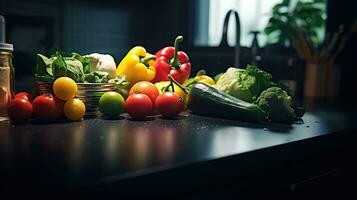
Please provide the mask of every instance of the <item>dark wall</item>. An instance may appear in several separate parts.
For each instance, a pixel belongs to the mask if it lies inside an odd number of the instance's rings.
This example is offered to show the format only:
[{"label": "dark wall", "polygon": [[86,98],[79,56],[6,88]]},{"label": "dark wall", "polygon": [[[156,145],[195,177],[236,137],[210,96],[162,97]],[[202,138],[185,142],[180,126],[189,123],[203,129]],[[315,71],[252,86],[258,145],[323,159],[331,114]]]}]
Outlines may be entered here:
[{"label": "dark wall", "polygon": [[187,35],[187,26],[188,17],[187,0],[175,0],[167,1],[163,0],[149,1],[140,0],[136,1],[122,0],[118,1],[112,0],[95,0],[91,1],[77,0],[0,0],[0,14],[4,15],[7,21],[7,28],[8,42],[13,43],[15,47],[14,57],[17,79],[25,75],[30,75],[35,62],[35,53],[41,53],[48,54],[56,49],[60,49],[64,51],[74,51],[84,54],[96,52],[103,53],[109,53],[115,58],[116,62],[120,61],[130,48],[136,45],[142,45],[150,52],[154,53],[161,48],[167,45],[171,45],[176,35],[180,34]]},{"label": "dark wall", "polygon": [[131,37],[131,45],[141,44],[151,51],[156,51],[165,46],[173,44],[174,38],[178,35],[183,35],[187,44],[188,40],[188,29],[190,21],[189,16],[189,2],[186,0],[158,0],[154,1],[143,1],[136,3],[129,4],[130,10],[132,14],[132,20],[130,25]]},{"label": "dark wall", "polygon": [[31,1],[19,0],[2,0],[0,3],[0,14],[4,15],[7,21],[7,41],[14,44],[14,63],[16,70],[16,79],[31,75],[33,66],[35,65],[36,53],[49,54],[55,50],[58,49],[68,52],[75,51],[83,54],[87,54],[95,52],[111,54],[117,61],[122,58],[130,46],[130,28],[131,20],[134,16],[129,10],[130,6],[128,1],[109,1],[105,0],[99,1],[67,0],[35,0]]}]

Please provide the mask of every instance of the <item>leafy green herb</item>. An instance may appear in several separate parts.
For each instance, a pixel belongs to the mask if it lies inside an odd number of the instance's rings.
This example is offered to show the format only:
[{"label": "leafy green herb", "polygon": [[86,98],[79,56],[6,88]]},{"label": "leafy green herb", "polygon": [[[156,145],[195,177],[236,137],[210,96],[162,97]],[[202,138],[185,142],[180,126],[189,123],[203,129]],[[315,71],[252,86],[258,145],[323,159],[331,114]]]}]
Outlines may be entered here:
[{"label": "leafy green herb", "polygon": [[89,58],[83,56],[77,53],[73,52],[72,55],[72,57],[78,60],[82,63],[83,67],[83,72],[86,74],[90,73],[90,62]]},{"label": "leafy green herb", "polygon": [[84,82],[87,83],[107,83],[109,79],[109,73],[100,71],[94,71],[92,72],[88,73],[90,74],[85,74],[84,77]]},{"label": "leafy green herb", "polygon": [[56,56],[57,58],[53,61],[52,66],[52,70],[54,79],[56,79],[60,77],[66,76],[67,74],[67,65],[65,61],[59,52],[56,52]]},{"label": "leafy green herb", "polygon": [[35,80],[38,82],[52,82],[53,80],[52,68],[52,64],[53,60],[41,54],[37,54],[37,61],[35,71]]},{"label": "leafy green herb", "polygon": [[115,84],[115,86],[118,92],[126,99],[128,96],[129,83],[125,77],[126,76],[119,76],[119,74],[116,78],[112,79],[111,79],[107,82],[110,83]]},{"label": "leafy green herb", "polygon": [[78,60],[74,58],[69,57],[65,57],[64,59],[66,64],[67,64],[67,76],[71,78],[76,82],[83,82],[84,80],[84,74],[83,67],[82,63]]},{"label": "leafy green herb", "polygon": [[85,58],[76,53],[72,53],[72,55],[68,57],[69,56],[64,56],[58,51],[49,58],[41,54],[37,54],[37,61],[35,69],[35,73],[34,77],[37,82],[53,82],[56,78],[60,77],[65,76],[72,78],[75,82],[84,82],[84,75],[83,64],[79,59],[82,57],[82,61],[86,64],[86,60]]}]

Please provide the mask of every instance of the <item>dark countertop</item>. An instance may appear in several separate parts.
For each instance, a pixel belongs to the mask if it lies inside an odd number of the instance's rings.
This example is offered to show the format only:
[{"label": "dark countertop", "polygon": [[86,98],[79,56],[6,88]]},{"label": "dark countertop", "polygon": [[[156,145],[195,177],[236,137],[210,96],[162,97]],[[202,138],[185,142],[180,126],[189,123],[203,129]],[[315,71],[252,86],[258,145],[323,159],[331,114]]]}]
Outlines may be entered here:
[{"label": "dark countertop", "polygon": [[[258,124],[190,115],[184,116],[178,120],[170,120],[157,117],[147,121],[132,121],[124,118],[119,120],[87,119],[81,122],[76,122],[49,124],[28,124],[13,126],[0,121],[0,174],[2,178],[0,182],[8,188],[28,187],[37,191],[75,191],[79,190],[90,191],[94,188],[100,191],[107,191],[106,185],[112,188],[125,186],[127,193],[134,184],[137,192],[142,188],[150,188],[150,192],[154,192],[160,186],[161,190],[169,185],[182,183],[186,180],[192,178],[190,182],[170,190],[183,190],[197,184],[230,176],[234,173],[247,173],[260,167],[265,167],[274,162],[294,158],[298,159],[299,155],[310,153],[307,150],[312,147],[308,142],[313,142],[331,135],[335,139],[346,140],[357,131],[350,112],[326,110],[327,109],[306,113],[301,122],[292,125],[274,124]],[[271,157],[274,153],[274,149],[281,152],[278,157]],[[298,152],[299,147],[306,150]],[[252,165],[252,162],[261,163]],[[315,152],[319,148],[313,148]],[[292,151],[294,147],[297,151]]]}]

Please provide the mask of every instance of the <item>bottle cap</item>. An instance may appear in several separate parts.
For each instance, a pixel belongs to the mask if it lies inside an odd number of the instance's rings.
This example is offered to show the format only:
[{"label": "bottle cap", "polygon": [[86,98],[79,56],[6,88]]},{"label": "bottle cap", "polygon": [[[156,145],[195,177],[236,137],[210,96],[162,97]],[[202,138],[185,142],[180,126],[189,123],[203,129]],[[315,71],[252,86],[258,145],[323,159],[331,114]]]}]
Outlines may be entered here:
[{"label": "bottle cap", "polygon": [[5,19],[1,14],[0,16],[0,50],[4,50],[13,51],[13,49],[14,51],[13,44],[6,43],[6,34],[5,23]]}]

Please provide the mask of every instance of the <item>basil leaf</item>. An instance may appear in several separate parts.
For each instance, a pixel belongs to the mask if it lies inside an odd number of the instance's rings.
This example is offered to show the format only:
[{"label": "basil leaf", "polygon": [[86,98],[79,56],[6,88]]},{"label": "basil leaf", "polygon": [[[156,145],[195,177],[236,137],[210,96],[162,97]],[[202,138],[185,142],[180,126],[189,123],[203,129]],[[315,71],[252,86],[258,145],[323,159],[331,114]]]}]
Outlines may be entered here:
[{"label": "basil leaf", "polygon": [[45,56],[41,54],[37,54],[37,60],[36,64],[35,73],[36,74],[39,76],[44,76],[48,75],[52,76],[52,66],[51,66],[53,61]]},{"label": "basil leaf", "polygon": [[[66,54],[59,51],[57,51],[49,58],[41,54],[37,54],[37,61],[36,66],[34,72],[34,77],[36,81],[43,81],[50,82],[60,77],[66,76],[73,79],[76,82],[84,82],[84,74],[90,72],[90,61],[88,58],[84,57],[77,53]],[[102,76],[104,75],[96,77],[93,81],[100,82],[106,81],[109,79]]]},{"label": "basil leaf", "polygon": [[57,79],[57,78],[67,76],[67,65],[61,54],[58,52],[56,52],[56,54],[57,58],[53,61],[52,66],[52,70],[54,78]]},{"label": "basil leaf", "polygon": [[109,80],[108,83],[111,83],[115,85],[117,92],[119,92],[124,98],[125,100],[128,96],[128,92],[129,88],[130,85],[125,76],[119,76],[119,74],[116,78],[112,79]]},{"label": "basil leaf", "polygon": [[73,52],[72,55],[72,57],[78,60],[82,63],[83,67],[83,70],[85,74],[91,73],[90,72],[90,62],[89,58],[83,56],[77,53]]},{"label": "basil leaf", "polygon": [[94,71],[92,72],[84,75],[84,82],[91,83],[107,83],[109,79],[109,73],[100,71]]},{"label": "basil leaf", "polygon": [[64,57],[64,60],[66,64],[67,68],[67,76],[71,78],[76,82],[83,82],[84,80],[84,74],[83,67],[82,63],[78,60],[72,57]]},{"label": "basil leaf", "polygon": [[125,76],[119,76],[119,74],[116,78],[112,79],[111,79],[107,82],[110,83],[115,84],[115,85],[118,90],[121,89],[129,89],[129,83],[126,78]]}]

